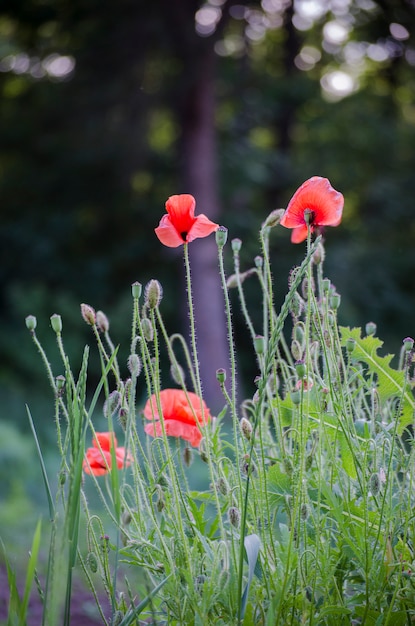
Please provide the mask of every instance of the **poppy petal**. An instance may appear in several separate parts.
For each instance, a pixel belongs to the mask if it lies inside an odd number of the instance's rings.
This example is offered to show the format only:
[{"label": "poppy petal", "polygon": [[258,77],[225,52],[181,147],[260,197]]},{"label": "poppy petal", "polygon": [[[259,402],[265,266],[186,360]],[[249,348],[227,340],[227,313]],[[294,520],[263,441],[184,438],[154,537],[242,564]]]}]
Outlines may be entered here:
[{"label": "poppy petal", "polygon": [[[175,420],[165,420],[165,427],[166,435],[180,438],[189,442],[193,447],[198,447],[202,438],[202,434],[197,426],[183,423]],[[147,424],[144,429],[147,435],[157,437],[161,437],[163,432],[161,423],[158,421],[151,424]]]},{"label": "poppy petal", "polygon": [[184,231],[178,231],[172,223],[170,215],[166,214],[161,218],[159,225],[155,230],[156,235],[162,244],[168,247],[177,247],[183,245],[184,241],[183,237],[178,233]]},{"label": "poppy petal", "polygon": [[93,446],[99,450],[99,446],[104,451],[110,451],[111,446],[117,446],[117,440],[113,432],[96,432],[93,441]]},{"label": "poppy petal", "polygon": [[197,238],[202,238],[207,236],[216,231],[219,227],[219,225],[213,222],[203,214],[199,214],[196,218],[194,223],[187,235],[187,242],[190,242]]},{"label": "poppy petal", "polygon": [[296,227],[292,230],[291,237],[291,242],[294,243],[300,243],[304,241],[307,237],[308,233],[308,229],[306,224],[304,224],[304,225]]},{"label": "poppy petal", "polygon": [[334,226],[339,224],[341,220],[344,201],[343,195],[332,187],[328,179],[316,176],[305,181],[295,193],[289,203],[280,223],[287,228],[295,228],[305,224],[304,212],[307,208],[314,212],[313,221],[314,226],[319,226],[330,225]]}]

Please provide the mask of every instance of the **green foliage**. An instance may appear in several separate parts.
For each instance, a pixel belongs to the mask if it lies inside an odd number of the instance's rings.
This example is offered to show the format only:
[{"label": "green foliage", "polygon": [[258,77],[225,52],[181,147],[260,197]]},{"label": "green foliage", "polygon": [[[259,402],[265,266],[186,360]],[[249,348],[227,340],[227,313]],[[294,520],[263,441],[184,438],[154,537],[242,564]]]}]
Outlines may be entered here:
[{"label": "green foliage", "polygon": [[381,404],[378,410],[383,412],[392,399],[397,401],[396,418],[398,423],[397,431],[400,435],[405,428],[413,423],[415,403],[411,391],[413,383],[409,381],[405,371],[392,368],[390,363],[394,355],[379,356],[377,353],[384,343],[374,336],[361,337],[361,328],[350,329],[344,327],[340,329],[342,340],[342,345],[345,346],[348,340],[353,340],[355,345],[352,355],[354,361],[363,363],[367,365],[369,374],[367,388],[369,392],[371,386],[375,387]]}]

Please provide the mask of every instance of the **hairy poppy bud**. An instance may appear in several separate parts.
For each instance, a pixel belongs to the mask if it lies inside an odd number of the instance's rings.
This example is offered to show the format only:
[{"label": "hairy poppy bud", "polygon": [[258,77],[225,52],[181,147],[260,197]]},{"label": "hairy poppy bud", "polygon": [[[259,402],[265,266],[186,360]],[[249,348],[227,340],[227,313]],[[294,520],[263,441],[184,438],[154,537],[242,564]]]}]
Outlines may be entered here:
[{"label": "hairy poppy bud", "polygon": [[238,528],[239,527],[241,516],[239,509],[236,507],[230,507],[228,511],[228,517],[230,524],[236,528]]},{"label": "hairy poppy bud", "polygon": [[128,359],[127,365],[130,372],[132,376],[138,377],[141,371],[141,362],[139,356],[136,354],[131,354]]},{"label": "hairy poppy bud", "polygon": [[147,318],[143,318],[141,324],[142,331],[144,338],[147,342],[149,342],[153,341],[154,332],[153,331],[153,327],[150,320]]},{"label": "hairy poppy bud", "polygon": [[226,481],[223,477],[219,477],[218,481],[216,482],[216,486],[218,490],[222,495],[227,496],[229,491],[229,489],[228,485]]},{"label": "hairy poppy bud", "polygon": [[184,371],[180,364],[176,362],[171,364],[170,369],[170,374],[173,380],[176,384],[181,385],[184,383],[185,378]]},{"label": "hairy poppy bud", "polygon": [[240,425],[241,431],[244,437],[249,441],[250,441],[252,435],[253,429],[251,422],[245,417],[242,417],[240,421]]},{"label": "hairy poppy bud", "polygon": [[109,331],[109,321],[107,317],[103,311],[100,310],[96,312],[96,321],[97,327],[99,331],[104,333]]},{"label": "hairy poppy bud", "polygon": [[162,286],[158,280],[152,279],[147,284],[145,290],[145,295],[146,303],[150,309],[154,309],[158,307],[161,301],[163,293]]},{"label": "hairy poppy bud", "polygon": [[365,327],[366,334],[369,336],[371,336],[375,334],[377,329],[377,327],[375,323],[373,322],[368,322]]},{"label": "hairy poppy bud", "polygon": [[84,320],[88,325],[95,326],[96,322],[96,313],[94,309],[94,308],[87,304],[84,303],[80,305],[81,310],[81,314]]},{"label": "hairy poppy bud", "polygon": [[112,415],[113,415],[120,405],[121,398],[121,394],[116,390],[112,391],[104,403],[103,410],[104,416],[108,419]]},{"label": "hairy poppy bud", "polygon": [[50,318],[52,328],[56,334],[60,334],[62,330],[62,321],[61,316],[57,314],[53,314]]},{"label": "hairy poppy bud", "polygon": [[291,343],[291,351],[293,358],[299,361],[301,360],[303,353],[302,346],[301,348],[300,342],[294,339]]},{"label": "hairy poppy bud", "polygon": [[264,222],[262,226],[264,228],[272,228],[278,225],[285,211],[284,209],[274,209],[268,216]]},{"label": "hairy poppy bud", "polygon": [[184,448],[183,455],[183,459],[186,466],[186,467],[190,467],[190,466],[192,463],[193,459],[193,455],[192,451],[189,446],[187,446]]},{"label": "hairy poppy bud", "polygon": [[325,250],[323,244],[320,242],[317,246],[317,247],[312,257],[313,263],[316,265],[318,265],[324,261],[325,257]]}]

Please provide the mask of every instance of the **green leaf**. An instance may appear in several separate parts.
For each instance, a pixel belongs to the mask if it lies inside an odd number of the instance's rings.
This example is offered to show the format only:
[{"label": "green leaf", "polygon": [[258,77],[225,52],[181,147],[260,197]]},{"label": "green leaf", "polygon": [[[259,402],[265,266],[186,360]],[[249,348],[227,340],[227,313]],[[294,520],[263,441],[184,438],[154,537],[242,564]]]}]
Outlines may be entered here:
[{"label": "green leaf", "polygon": [[280,469],[279,463],[270,467],[268,471],[267,482],[270,503],[276,507],[286,505],[286,496],[292,494],[291,483],[291,478]]},{"label": "green leaf", "polygon": [[342,464],[343,467],[351,479],[357,480],[357,474],[354,459],[354,457],[347,439],[343,432],[339,430],[337,435],[339,446],[339,448]]},{"label": "green leaf", "polygon": [[357,328],[351,329],[347,327],[340,327],[342,342],[342,346],[345,346],[348,339],[354,339],[355,343],[355,347],[352,354],[353,358],[367,365],[370,372],[376,375],[377,383],[377,389],[381,403],[397,397],[401,402],[401,414],[399,418],[398,433],[401,434],[406,427],[413,422],[415,404],[413,397],[408,388],[404,371],[394,369],[390,364],[394,355],[378,356],[377,351],[382,347],[383,342],[374,336],[361,337],[361,329]]},{"label": "green leaf", "polygon": [[248,564],[248,580],[242,596],[241,607],[241,614],[240,616],[242,620],[245,614],[249,590],[255,571],[257,561],[259,553],[260,543],[261,543],[259,538],[257,534],[252,534],[245,537],[244,541],[244,545],[246,553]]}]

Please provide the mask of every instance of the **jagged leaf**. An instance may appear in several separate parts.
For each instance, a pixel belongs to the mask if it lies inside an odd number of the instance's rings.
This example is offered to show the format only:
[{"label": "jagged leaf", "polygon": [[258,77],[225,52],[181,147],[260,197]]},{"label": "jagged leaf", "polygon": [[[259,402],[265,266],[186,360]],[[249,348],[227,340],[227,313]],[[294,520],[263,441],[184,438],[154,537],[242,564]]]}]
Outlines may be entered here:
[{"label": "jagged leaf", "polygon": [[355,347],[352,356],[356,359],[368,366],[370,372],[376,375],[377,385],[377,390],[382,404],[391,399],[396,398],[401,401],[401,413],[399,417],[398,433],[401,434],[406,427],[413,422],[415,405],[413,396],[405,380],[405,372],[395,369],[389,365],[394,355],[378,356],[377,351],[382,347],[383,343],[379,338],[372,335],[362,338],[360,328],[356,328],[340,327],[342,342],[342,346],[345,346],[347,340],[352,338],[355,342]]}]

